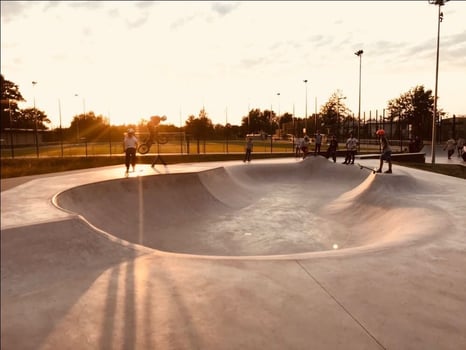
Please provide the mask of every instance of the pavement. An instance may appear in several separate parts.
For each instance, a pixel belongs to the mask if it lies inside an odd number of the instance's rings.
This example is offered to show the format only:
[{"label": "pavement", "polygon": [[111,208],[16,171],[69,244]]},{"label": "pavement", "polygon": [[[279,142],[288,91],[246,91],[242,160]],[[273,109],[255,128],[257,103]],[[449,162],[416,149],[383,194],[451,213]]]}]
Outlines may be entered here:
[{"label": "pavement", "polygon": [[[245,164],[239,161],[148,166],[140,164],[128,178],[123,177],[123,165],[52,174],[45,176],[1,180],[1,349],[462,349],[466,348],[466,273],[466,209],[464,180],[395,165],[392,174],[375,174],[360,167],[331,162],[321,157],[310,157],[304,160],[291,158],[253,161]],[[360,160],[365,166],[376,167],[378,160]]]}]

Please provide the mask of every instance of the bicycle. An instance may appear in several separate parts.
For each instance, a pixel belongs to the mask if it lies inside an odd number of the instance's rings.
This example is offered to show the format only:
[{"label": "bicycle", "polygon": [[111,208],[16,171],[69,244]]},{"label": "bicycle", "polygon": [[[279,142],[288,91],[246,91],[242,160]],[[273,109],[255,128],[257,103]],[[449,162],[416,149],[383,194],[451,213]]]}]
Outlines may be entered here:
[{"label": "bicycle", "polygon": [[138,147],[138,152],[141,154],[145,154],[149,152],[151,147],[154,143],[161,144],[165,144],[168,142],[168,138],[166,136],[160,135],[156,132],[155,135],[151,135],[142,142]]}]

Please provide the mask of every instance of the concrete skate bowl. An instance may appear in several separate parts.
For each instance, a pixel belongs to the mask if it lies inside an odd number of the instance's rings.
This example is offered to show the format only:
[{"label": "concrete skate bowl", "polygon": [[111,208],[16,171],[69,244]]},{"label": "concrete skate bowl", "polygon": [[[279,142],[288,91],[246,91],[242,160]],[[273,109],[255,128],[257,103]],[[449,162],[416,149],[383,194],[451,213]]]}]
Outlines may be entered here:
[{"label": "concrete skate bowl", "polygon": [[105,181],[72,188],[58,194],[53,201],[58,207],[78,214],[99,231],[126,241],[165,252],[212,256],[283,256],[321,252],[339,252],[416,240],[441,232],[446,213],[425,199],[437,190],[423,180],[398,169],[396,174],[374,174],[358,167],[335,164],[321,157],[313,157],[295,163],[243,164],[217,168],[201,172],[155,175]]}]

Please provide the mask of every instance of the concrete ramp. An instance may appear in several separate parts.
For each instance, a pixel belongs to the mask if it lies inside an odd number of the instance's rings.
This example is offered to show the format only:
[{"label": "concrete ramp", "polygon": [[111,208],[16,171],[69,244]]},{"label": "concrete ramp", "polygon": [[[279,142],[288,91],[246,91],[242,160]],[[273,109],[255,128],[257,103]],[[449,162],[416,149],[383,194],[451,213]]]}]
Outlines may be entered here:
[{"label": "concrete ramp", "polygon": [[[115,237],[161,251],[201,255],[244,256],[283,255],[345,249],[422,237],[428,237],[430,233],[439,231],[434,219],[447,214],[412,194],[424,193],[427,185],[409,175],[381,174],[375,175],[358,167],[332,163],[321,157],[310,157],[302,162],[283,164],[244,164],[193,173],[157,175],[99,182],[72,188],[57,195],[55,202],[60,207],[79,214],[94,226]],[[432,223],[424,218],[432,218]]]},{"label": "concrete ramp", "polygon": [[[359,350],[364,349],[466,349],[466,293],[466,234],[465,180],[394,165],[394,174],[373,174],[365,169],[331,162],[321,157],[305,159],[254,160],[250,165],[239,161],[172,165],[155,169],[142,164],[127,179],[123,178],[123,165],[56,174],[33,179],[1,192],[1,349],[47,350],[56,349],[204,349],[280,350],[285,349]],[[362,164],[372,168],[378,161],[362,160]],[[191,253],[196,255],[164,253],[168,252]]]}]

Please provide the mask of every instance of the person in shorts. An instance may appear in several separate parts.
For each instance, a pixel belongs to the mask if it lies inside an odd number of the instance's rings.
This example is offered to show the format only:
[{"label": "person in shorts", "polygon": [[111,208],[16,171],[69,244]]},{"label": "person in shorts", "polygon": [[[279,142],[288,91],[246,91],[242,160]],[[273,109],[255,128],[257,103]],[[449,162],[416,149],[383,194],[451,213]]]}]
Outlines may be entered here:
[{"label": "person in shorts", "polygon": [[382,150],[382,152],[380,158],[380,164],[378,170],[375,172],[379,173],[383,172],[382,171],[384,161],[387,161],[389,169],[384,173],[392,173],[392,165],[391,158],[392,150],[388,140],[383,129],[379,129],[381,130],[377,130],[376,135],[379,137]]},{"label": "person in shorts", "polygon": [[301,147],[300,147],[303,154],[303,160],[308,155],[309,151],[309,146],[310,140],[308,136],[306,135],[305,135],[302,140],[301,143]]}]

